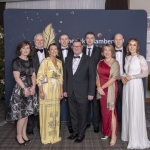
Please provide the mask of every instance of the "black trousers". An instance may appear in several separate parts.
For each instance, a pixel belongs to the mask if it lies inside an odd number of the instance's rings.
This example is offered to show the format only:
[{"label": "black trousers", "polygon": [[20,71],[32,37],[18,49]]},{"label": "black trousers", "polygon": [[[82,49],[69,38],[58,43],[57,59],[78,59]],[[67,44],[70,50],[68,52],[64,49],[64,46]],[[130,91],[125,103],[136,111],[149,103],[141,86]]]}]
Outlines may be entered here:
[{"label": "black trousers", "polygon": [[68,97],[69,107],[71,120],[72,126],[74,133],[78,134],[85,135],[86,126],[87,122],[87,113],[88,103],[88,99],[86,98],[76,98],[74,94],[74,91],[71,96],[72,97]]},{"label": "black trousers", "polygon": [[70,113],[69,105],[68,98],[66,98],[67,108],[68,109],[67,116],[67,123],[68,127],[72,126],[71,120]]},{"label": "black trousers", "polygon": [[[71,121],[69,108],[68,97],[64,98],[61,100],[61,104],[63,99],[64,100],[65,100],[67,107],[67,125],[68,127],[72,126]],[[61,119],[61,114],[60,116],[60,121]]]},{"label": "black trousers", "polygon": [[95,127],[99,126],[100,120],[100,104],[99,100],[95,99],[97,98],[95,96],[93,100],[88,102],[89,103],[88,106],[88,125],[91,121],[91,114],[93,114],[92,120],[93,124]]},{"label": "black trousers", "polygon": [[123,84],[121,80],[117,80],[118,88],[118,92],[116,102],[116,109],[119,123],[120,122],[122,122],[122,94],[123,88]]}]

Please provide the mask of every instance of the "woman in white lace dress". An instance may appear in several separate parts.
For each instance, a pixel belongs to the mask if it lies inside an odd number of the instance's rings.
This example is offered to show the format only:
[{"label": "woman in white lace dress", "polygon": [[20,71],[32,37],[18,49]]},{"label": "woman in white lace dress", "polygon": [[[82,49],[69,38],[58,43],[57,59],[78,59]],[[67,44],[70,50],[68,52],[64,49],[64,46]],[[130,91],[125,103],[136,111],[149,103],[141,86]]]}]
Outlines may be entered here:
[{"label": "woman in white lace dress", "polygon": [[127,45],[127,56],[125,60],[125,73],[122,77],[122,81],[124,85],[123,90],[123,98],[122,119],[122,130],[121,139],[124,141],[128,141],[128,149],[140,149],[149,148],[150,146],[150,142],[148,139],[146,126],[145,109],[144,91],[143,86],[142,78],[148,76],[148,68],[147,63],[144,57],[140,55],[139,54],[138,49],[139,51],[139,43],[137,39],[131,38],[133,39],[130,39]]}]

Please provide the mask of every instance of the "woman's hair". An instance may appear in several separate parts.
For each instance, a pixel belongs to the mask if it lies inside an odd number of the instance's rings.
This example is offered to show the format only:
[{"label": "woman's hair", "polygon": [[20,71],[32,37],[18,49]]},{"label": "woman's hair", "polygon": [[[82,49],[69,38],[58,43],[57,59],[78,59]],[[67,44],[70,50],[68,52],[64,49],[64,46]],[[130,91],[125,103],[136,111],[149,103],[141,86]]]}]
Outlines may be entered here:
[{"label": "woman's hair", "polygon": [[104,54],[103,54],[106,47],[109,47],[113,58],[114,56],[115,58],[115,51],[114,47],[110,44],[105,44],[102,48],[101,54],[104,58]]},{"label": "woman's hair", "polygon": [[60,56],[60,52],[58,46],[54,43],[53,43],[49,45],[47,51],[47,56],[49,56],[48,50],[49,51],[51,46],[56,46],[57,48],[58,54],[57,58],[58,57]]},{"label": "woman's hair", "polygon": [[130,51],[129,50],[129,44],[131,41],[135,41],[137,44],[137,46],[136,53],[139,54],[139,49],[140,47],[139,42],[136,38],[132,38],[128,40],[130,41],[127,42],[126,50],[127,52],[127,56],[131,55]]},{"label": "woman's hair", "polygon": [[21,48],[23,48],[25,46],[29,45],[30,49],[30,52],[28,56],[33,56],[34,52],[34,50],[31,44],[29,44],[31,43],[27,41],[23,41],[19,43],[16,49],[16,55],[17,53],[20,57],[21,53],[21,50],[20,52]]}]

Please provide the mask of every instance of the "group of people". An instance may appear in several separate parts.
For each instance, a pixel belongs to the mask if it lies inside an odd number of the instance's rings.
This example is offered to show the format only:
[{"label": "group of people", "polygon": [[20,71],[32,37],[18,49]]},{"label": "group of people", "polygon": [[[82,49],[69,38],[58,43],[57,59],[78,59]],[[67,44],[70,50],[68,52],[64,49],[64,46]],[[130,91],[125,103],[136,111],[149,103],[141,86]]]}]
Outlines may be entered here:
[{"label": "group of people", "polygon": [[[12,62],[13,73],[16,83],[11,96],[9,110],[6,119],[8,121],[17,120],[17,132],[16,141],[21,145],[26,145],[26,143],[31,141],[27,136],[27,134],[33,134],[34,122],[35,116],[39,114],[37,118],[38,128],[40,129],[41,141],[44,144],[51,143],[55,143],[61,140],[60,133],[60,111],[61,99],[66,99],[68,110],[68,129],[71,135],[66,139],[72,140],[76,143],[80,143],[84,140],[86,131],[91,125],[91,120],[93,123],[93,128],[95,133],[99,133],[100,115],[101,117],[101,122],[103,137],[100,138],[104,140],[111,137],[110,146],[114,146],[117,140],[118,125],[118,121],[122,122],[121,139],[124,141],[128,141],[128,148],[144,149],[150,147],[150,142],[147,135],[145,115],[144,96],[143,84],[142,79],[148,75],[148,67],[145,58],[139,54],[139,43],[137,39],[132,38],[128,41],[126,49],[123,46],[124,40],[122,34],[118,33],[114,36],[114,43],[115,47],[110,44],[106,44],[101,48],[94,46],[95,38],[95,34],[92,32],[88,32],[85,36],[86,46],[83,45],[80,39],[75,39],[73,42],[71,47],[69,47],[69,36],[63,33],[59,38],[60,48],[54,43],[49,45],[47,50],[43,48],[44,44],[44,39],[41,33],[35,35],[34,40],[35,48],[33,49],[30,43],[26,41],[19,43],[16,52],[19,56]],[[93,114],[93,118],[91,119],[91,112]]]}]

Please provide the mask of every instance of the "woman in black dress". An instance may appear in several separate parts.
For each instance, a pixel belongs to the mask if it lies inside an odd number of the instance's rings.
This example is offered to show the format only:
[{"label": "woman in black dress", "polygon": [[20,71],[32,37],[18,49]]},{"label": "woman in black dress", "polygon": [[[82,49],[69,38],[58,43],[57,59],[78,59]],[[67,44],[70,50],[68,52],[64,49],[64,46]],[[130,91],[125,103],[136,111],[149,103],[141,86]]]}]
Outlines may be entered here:
[{"label": "woman in black dress", "polygon": [[31,44],[27,41],[23,41],[17,46],[16,53],[20,56],[13,60],[12,64],[14,79],[15,77],[16,84],[13,90],[12,95],[10,101],[9,110],[6,119],[7,121],[11,121],[18,120],[17,123],[17,132],[16,141],[21,145],[25,145],[26,142],[32,142],[28,138],[26,134],[26,129],[28,118],[29,115],[35,114],[35,116],[38,112],[38,106],[37,95],[35,92],[36,78],[35,71],[32,60],[27,56],[31,56],[33,54],[33,50]]}]

